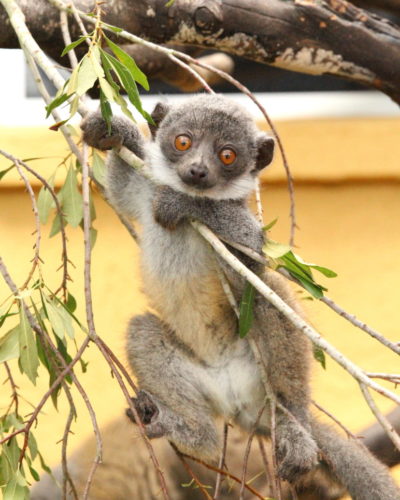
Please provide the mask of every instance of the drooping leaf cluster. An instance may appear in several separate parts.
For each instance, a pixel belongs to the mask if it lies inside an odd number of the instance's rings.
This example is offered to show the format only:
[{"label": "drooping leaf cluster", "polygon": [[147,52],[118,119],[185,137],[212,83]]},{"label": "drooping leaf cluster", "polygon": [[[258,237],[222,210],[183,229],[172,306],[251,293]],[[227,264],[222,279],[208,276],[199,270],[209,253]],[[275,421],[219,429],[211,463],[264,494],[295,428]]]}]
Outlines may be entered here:
[{"label": "drooping leaf cluster", "polygon": [[[312,271],[317,271],[329,278],[336,277],[336,273],[330,269],[316,264],[305,262],[300,256],[293,252],[290,246],[268,239],[264,246],[263,251],[268,260],[268,265],[273,269],[283,269],[287,271],[292,278],[315,298],[320,299],[323,295],[327,288],[315,281]],[[245,337],[251,328],[254,318],[254,302],[256,290],[251,283],[247,282],[246,283],[241,300],[239,311],[238,332],[241,338]],[[326,365],[325,355],[323,351],[314,345],[314,357],[325,369]],[[277,218],[262,229],[266,232],[276,224]]]},{"label": "drooping leaf cluster", "polygon": [[[150,90],[146,75],[139,69],[133,58],[105,35],[101,29],[97,29],[87,36],[83,36],[66,47],[61,55],[65,55],[86,40],[90,40],[89,50],[82,58],[63,87],[57,94],[55,98],[46,108],[48,117],[54,109],[69,101],[70,107],[69,118],[58,124],[57,127],[64,124],[77,112],[80,102],[80,98],[87,92],[94,87],[99,89],[101,113],[111,131],[111,123],[112,111],[110,103],[116,103],[130,119],[135,120],[126,102],[121,93],[124,89],[129,101],[146,120],[152,123],[152,117],[143,109],[137,85],[139,84],[146,90]],[[104,40],[109,50],[107,51],[101,48]],[[106,25],[117,32],[122,30]]]}]

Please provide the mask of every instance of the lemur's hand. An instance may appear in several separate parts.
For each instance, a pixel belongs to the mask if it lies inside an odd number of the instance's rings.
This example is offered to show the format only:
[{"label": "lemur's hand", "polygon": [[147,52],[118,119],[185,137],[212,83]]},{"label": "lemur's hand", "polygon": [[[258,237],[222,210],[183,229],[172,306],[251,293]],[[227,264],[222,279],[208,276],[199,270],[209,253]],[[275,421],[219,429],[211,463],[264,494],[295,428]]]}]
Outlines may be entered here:
[{"label": "lemur's hand", "polygon": [[[119,130],[115,123],[112,124],[111,130],[111,134],[108,133],[107,125],[100,112],[94,112],[85,117],[80,126],[82,130],[84,142],[91,146],[101,150],[107,150],[116,147],[121,146],[123,142],[123,135],[117,131]],[[115,121],[114,117],[113,121]]]},{"label": "lemur's hand", "polygon": [[163,227],[170,230],[174,230],[184,219],[186,215],[184,208],[185,205],[182,194],[174,190],[168,186],[158,186],[155,190],[153,202],[153,212],[155,221]]}]

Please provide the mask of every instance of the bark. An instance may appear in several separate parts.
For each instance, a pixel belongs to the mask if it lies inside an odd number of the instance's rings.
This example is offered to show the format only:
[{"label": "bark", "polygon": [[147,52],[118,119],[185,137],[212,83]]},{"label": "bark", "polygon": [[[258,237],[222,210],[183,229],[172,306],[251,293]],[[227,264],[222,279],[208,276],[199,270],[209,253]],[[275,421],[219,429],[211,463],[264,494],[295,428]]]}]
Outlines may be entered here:
[{"label": "bark", "polygon": [[[103,6],[105,13],[104,20],[157,43],[175,43],[215,49],[291,70],[315,74],[330,74],[346,78],[382,90],[400,104],[400,28],[388,21],[362,10],[343,0],[177,0],[169,7],[165,6],[165,0],[112,0]],[[33,35],[45,50],[61,53],[63,45],[58,27],[60,14],[45,0],[18,0]],[[0,8],[0,47],[16,47],[17,43],[2,8]],[[87,11],[93,7],[94,0],[75,0],[75,7]],[[73,37],[78,37],[78,31],[73,27]]]}]

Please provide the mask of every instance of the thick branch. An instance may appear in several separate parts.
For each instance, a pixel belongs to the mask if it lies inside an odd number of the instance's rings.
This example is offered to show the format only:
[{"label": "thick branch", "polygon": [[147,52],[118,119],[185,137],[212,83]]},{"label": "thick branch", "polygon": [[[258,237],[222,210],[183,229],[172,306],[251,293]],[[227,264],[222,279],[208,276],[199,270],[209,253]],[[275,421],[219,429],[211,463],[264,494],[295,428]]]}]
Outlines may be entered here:
[{"label": "thick branch", "polygon": [[[400,103],[400,28],[343,0],[230,0],[175,0],[171,7],[165,7],[165,0],[115,0],[104,5],[105,12],[104,21],[114,24],[143,37],[159,43],[178,43],[220,50],[291,70],[315,74],[333,74],[377,88],[391,96],[396,102]],[[19,4],[24,11],[28,27],[44,49],[60,53],[63,46],[62,36],[59,28],[59,12],[45,0],[19,0]],[[18,43],[2,9],[0,7],[0,21],[2,28],[0,36],[0,47],[17,47]],[[89,11],[93,6],[94,0],[76,0],[75,4],[80,10]],[[71,19],[72,38],[78,37],[78,29]]]}]

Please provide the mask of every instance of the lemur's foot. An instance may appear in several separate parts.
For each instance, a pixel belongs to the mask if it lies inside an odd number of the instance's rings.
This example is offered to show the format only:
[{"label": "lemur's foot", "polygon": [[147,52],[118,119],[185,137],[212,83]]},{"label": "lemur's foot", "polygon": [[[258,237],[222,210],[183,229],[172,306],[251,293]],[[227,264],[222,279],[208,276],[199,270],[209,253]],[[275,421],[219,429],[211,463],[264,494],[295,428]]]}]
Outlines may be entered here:
[{"label": "lemur's foot", "polygon": [[282,438],[278,444],[277,448],[278,474],[282,479],[292,483],[296,482],[299,478],[313,469],[318,463],[318,448],[316,443],[313,438],[304,431],[304,435],[299,436],[295,439]]},{"label": "lemur's foot", "polygon": [[[158,408],[147,392],[140,390],[137,394],[137,398],[131,398],[131,400],[141,421],[144,426],[146,435],[149,439],[165,436],[165,430],[161,422],[158,420],[159,412]],[[136,424],[137,422],[134,414],[130,408],[128,408],[125,413],[131,421]]]}]

